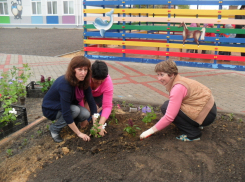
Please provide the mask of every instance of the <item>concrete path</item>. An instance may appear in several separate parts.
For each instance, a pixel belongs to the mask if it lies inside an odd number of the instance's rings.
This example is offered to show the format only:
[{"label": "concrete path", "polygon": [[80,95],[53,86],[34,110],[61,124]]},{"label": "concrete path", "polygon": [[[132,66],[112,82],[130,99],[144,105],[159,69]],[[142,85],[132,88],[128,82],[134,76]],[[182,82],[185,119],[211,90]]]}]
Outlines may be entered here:
[{"label": "concrete path", "polygon": [[[154,64],[122,62],[112,61],[106,61],[109,68],[109,73],[113,80],[114,86],[114,99],[130,102],[136,102],[156,104],[160,106],[165,101],[168,99],[168,94],[165,89],[165,88],[157,79],[156,74],[154,71],[155,64]],[[234,113],[245,114],[245,72],[222,70],[185,67],[178,67],[180,75],[199,81],[211,89],[213,93],[217,106],[220,111],[226,111],[230,113]],[[9,54],[0,54],[0,72],[5,71],[14,66],[21,67],[23,63],[28,63],[34,73],[30,80],[31,81],[36,81],[40,80],[40,75],[44,75],[46,77],[56,78],[65,73],[68,64],[71,58],[50,57]]]},{"label": "concrete path", "polygon": [[13,54],[29,55],[50,56],[56,56],[80,50],[83,48],[83,29],[28,29],[22,28],[24,29],[16,28],[0,28],[0,53]]}]

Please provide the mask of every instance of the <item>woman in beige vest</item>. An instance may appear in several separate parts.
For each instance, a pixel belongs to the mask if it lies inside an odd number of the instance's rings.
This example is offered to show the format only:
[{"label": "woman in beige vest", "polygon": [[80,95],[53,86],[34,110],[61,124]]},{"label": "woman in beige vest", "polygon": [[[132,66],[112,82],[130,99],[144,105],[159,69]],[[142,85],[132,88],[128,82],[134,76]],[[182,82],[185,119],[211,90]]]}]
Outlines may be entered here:
[{"label": "woman in beige vest", "polygon": [[183,77],[178,74],[178,69],[174,61],[168,60],[158,63],[154,69],[158,76],[158,80],[164,85],[166,89],[169,93],[169,100],[162,105],[161,110],[164,115],[154,126],[141,134],[140,137],[142,139],[146,138],[158,131],[161,130],[173,122],[179,129],[181,132],[183,134],[176,138],[183,141],[190,141],[199,140],[202,134],[200,130],[203,126],[210,125],[216,119],[217,110],[211,90],[202,84],[194,80]]}]

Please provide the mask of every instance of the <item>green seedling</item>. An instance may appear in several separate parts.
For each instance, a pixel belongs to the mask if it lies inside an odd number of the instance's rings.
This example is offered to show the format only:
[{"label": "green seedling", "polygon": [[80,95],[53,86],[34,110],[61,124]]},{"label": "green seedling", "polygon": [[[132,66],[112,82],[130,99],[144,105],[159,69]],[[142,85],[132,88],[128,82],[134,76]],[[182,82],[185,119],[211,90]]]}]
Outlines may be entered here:
[{"label": "green seedling", "polygon": [[240,122],[244,121],[240,118],[239,121]]},{"label": "green seedling", "polygon": [[127,104],[130,106],[128,107],[132,107],[135,106],[131,103]]},{"label": "green seedling", "polygon": [[52,124],[56,123],[54,122],[56,121],[52,121]]},{"label": "green seedling", "polygon": [[149,106],[145,106],[147,107],[142,108],[142,112],[145,113],[146,113],[146,114],[142,120],[144,123],[149,123],[153,120],[156,119],[156,115],[153,109],[153,107]]},{"label": "green seedling", "polygon": [[229,119],[231,122],[234,118],[234,114],[232,113],[227,115],[229,116]]},{"label": "green seedling", "polygon": [[47,130],[49,130],[50,126],[48,125],[46,125]]},{"label": "green seedling", "polygon": [[109,115],[113,118],[112,119],[109,123],[109,124],[113,121],[115,121],[116,124],[118,124],[118,121],[116,117],[116,109],[114,106],[111,112],[111,115]]},{"label": "green seedling", "polygon": [[25,139],[24,138],[22,145],[23,146],[27,145],[27,141],[29,140]]},{"label": "green seedling", "polygon": [[13,154],[12,149],[7,149],[6,152],[8,156],[12,156]]},{"label": "green seedling", "polygon": [[37,133],[39,136],[43,133],[42,132],[41,130],[38,130]]},{"label": "green seedling", "polygon": [[90,134],[95,137],[97,138],[102,137],[102,136],[98,134],[101,130],[98,128],[102,125],[98,123],[94,123],[92,128],[90,130]]},{"label": "green seedling", "polygon": [[137,130],[141,130],[136,124],[135,126],[130,118],[127,125],[126,123],[126,128],[125,126],[124,131],[126,131],[128,133],[133,135],[134,137],[136,133],[136,128]]},{"label": "green seedling", "polygon": [[32,140],[34,137],[34,135],[31,135]]},{"label": "green seedling", "polygon": [[122,101],[122,106],[125,107],[126,107],[126,101]]}]

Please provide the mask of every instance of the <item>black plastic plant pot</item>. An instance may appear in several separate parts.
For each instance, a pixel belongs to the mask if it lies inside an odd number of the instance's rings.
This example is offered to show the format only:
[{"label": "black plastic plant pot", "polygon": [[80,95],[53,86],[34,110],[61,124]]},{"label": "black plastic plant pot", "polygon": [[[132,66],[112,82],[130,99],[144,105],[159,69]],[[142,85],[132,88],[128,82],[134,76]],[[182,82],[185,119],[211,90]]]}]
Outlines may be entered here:
[{"label": "black plastic plant pot", "polygon": [[27,96],[29,98],[43,98],[44,96],[47,92],[48,91],[44,92],[41,91],[42,87],[43,86],[41,86],[34,81],[32,81],[26,86]]},{"label": "black plastic plant pot", "polygon": [[[27,125],[28,125],[27,114],[26,109],[25,107],[15,106],[17,105],[12,105],[12,106],[17,112],[17,116],[15,121],[13,121],[9,122],[6,126],[0,128],[0,139],[1,139],[21,129]],[[0,111],[0,117],[1,117],[4,111],[2,111],[4,110]]]}]

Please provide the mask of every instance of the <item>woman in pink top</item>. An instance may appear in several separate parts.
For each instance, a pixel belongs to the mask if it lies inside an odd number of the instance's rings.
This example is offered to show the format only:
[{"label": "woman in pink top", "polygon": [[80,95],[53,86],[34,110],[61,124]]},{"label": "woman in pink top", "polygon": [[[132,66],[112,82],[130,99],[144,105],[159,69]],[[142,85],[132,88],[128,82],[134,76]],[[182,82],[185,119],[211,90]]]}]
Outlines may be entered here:
[{"label": "woman in pink top", "polygon": [[173,122],[178,128],[181,132],[183,134],[176,138],[183,141],[189,141],[200,140],[201,134],[200,127],[206,126],[211,124],[215,119],[217,113],[217,109],[210,89],[198,82],[194,80],[182,77],[178,74],[178,69],[175,62],[169,60],[158,63],[154,69],[158,76],[158,80],[164,85],[166,89],[169,93],[169,101],[167,101],[162,105],[161,110],[164,115],[156,124],[156,125],[144,132],[140,136],[140,140],[148,137],[154,133],[163,129],[171,123]]},{"label": "woman in pink top", "polygon": [[[100,118],[99,124],[102,124],[99,128],[101,131],[98,133],[103,137],[106,132],[107,131],[101,127],[103,126],[110,115],[110,114],[112,110],[113,90],[113,84],[111,78],[108,73],[108,68],[105,62],[97,60],[92,64],[92,76],[90,84],[92,90],[92,94],[96,103],[98,108],[98,112],[102,111]],[[81,105],[90,110],[89,107],[88,103],[83,99],[83,94],[81,93],[76,92],[76,96],[79,103]]]}]

